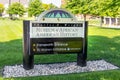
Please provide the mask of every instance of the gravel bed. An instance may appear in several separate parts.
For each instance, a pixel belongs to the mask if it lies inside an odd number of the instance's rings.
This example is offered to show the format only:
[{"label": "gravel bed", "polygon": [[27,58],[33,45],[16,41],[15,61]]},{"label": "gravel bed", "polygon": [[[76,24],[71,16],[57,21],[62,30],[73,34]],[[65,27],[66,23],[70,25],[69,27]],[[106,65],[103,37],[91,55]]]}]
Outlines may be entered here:
[{"label": "gravel bed", "polygon": [[34,69],[28,70],[23,69],[23,65],[7,66],[4,67],[3,73],[3,77],[7,78],[10,77],[20,77],[33,76],[48,75],[62,74],[75,73],[85,72],[94,71],[108,70],[113,69],[119,69],[118,67],[111,64],[103,60],[99,60],[95,61],[89,61],[88,60],[87,65],[88,66],[84,67],[77,66],[77,63],[75,62],[57,63],[53,64],[44,64],[34,65]]}]

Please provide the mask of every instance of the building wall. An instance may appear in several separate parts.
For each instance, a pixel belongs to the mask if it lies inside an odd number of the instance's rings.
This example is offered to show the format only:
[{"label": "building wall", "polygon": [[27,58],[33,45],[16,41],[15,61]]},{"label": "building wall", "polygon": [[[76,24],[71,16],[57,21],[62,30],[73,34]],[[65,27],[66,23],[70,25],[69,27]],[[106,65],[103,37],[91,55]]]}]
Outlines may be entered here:
[{"label": "building wall", "polygon": [[108,17],[104,17],[104,25],[107,25],[109,27],[116,27],[114,26],[119,27],[120,27],[120,18],[114,18]]}]

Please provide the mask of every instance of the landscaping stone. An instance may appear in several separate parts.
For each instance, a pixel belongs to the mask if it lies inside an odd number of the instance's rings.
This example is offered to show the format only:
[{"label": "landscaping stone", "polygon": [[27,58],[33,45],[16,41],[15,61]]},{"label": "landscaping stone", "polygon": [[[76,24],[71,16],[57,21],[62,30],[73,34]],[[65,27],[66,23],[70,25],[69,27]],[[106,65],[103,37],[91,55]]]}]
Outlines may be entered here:
[{"label": "landscaping stone", "polygon": [[53,64],[42,64],[34,65],[34,69],[29,70],[25,70],[23,67],[23,65],[6,66],[4,68],[3,73],[3,77],[7,78],[10,77],[20,77],[33,76],[48,75],[62,74],[77,73],[83,72],[96,71],[107,70],[114,69],[118,69],[120,68],[109,63],[104,60],[97,60],[95,61],[89,61],[87,62],[87,66],[83,67],[77,66],[77,63],[75,62],[57,63]]}]

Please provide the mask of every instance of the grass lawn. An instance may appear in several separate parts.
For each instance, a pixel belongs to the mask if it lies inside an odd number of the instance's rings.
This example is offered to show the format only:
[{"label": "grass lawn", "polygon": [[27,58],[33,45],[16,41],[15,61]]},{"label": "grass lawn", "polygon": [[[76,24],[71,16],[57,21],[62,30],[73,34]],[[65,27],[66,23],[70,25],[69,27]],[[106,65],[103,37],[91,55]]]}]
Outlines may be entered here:
[{"label": "grass lawn", "polygon": [[[106,28],[94,27],[89,26],[88,36],[89,34],[88,41],[88,60],[96,60],[103,59],[119,67],[120,67],[120,29],[110,29]],[[0,72],[2,72],[2,70],[5,65],[9,65],[22,64],[22,20],[17,20],[13,21],[8,19],[2,20],[0,18]],[[102,71],[83,73],[78,73],[62,75],[43,76],[32,77],[16,78],[11,78],[3,79],[6,80],[120,80],[120,70],[110,70],[108,71]],[[72,54],[68,55],[69,54],[64,55],[62,54],[58,55],[56,54],[54,55],[43,55],[35,56],[35,62],[36,64],[41,63],[46,63],[61,62],[65,62],[76,61],[76,54]],[[3,80],[2,74],[0,76],[0,80]]]}]

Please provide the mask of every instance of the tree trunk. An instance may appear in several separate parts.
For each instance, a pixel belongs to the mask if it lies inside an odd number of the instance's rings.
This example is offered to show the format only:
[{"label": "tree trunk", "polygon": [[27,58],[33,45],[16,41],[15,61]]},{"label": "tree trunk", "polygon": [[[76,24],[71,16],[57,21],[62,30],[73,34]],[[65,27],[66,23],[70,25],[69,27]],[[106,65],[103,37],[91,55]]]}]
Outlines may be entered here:
[{"label": "tree trunk", "polygon": [[100,27],[102,27],[103,22],[103,18],[105,17],[101,16],[100,19],[101,17],[100,22]]},{"label": "tree trunk", "polygon": [[2,17],[2,13],[0,13],[0,17]]},{"label": "tree trunk", "polygon": [[83,14],[84,20],[85,22],[86,20],[86,14]]}]

